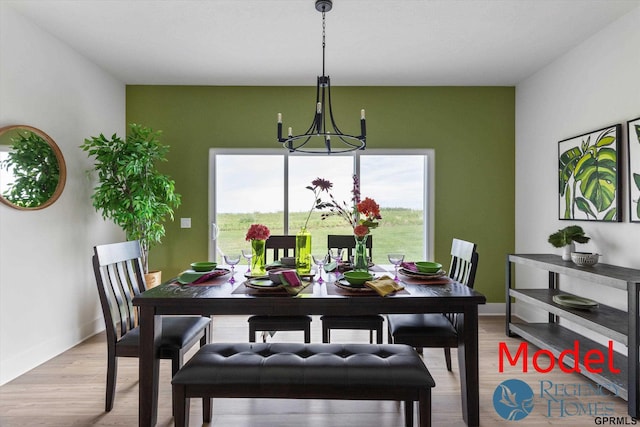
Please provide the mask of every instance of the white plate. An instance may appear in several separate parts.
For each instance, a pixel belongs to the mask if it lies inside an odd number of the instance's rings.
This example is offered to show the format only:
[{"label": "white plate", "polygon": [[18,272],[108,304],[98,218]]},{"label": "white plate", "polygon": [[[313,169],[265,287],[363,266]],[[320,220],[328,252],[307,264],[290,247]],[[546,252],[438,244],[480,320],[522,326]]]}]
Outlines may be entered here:
[{"label": "white plate", "polygon": [[264,290],[278,290],[281,288],[281,284],[277,284],[268,279],[251,279],[244,282],[245,286],[255,289]]},{"label": "white plate", "polygon": [[346,279],[342,279],[344,280],[339,280],[335,282],[334,281],[335,287],[336,286],[343,289],[351,291],[375,292],[375,290],[364,285],[353,285],[349,283]]}]

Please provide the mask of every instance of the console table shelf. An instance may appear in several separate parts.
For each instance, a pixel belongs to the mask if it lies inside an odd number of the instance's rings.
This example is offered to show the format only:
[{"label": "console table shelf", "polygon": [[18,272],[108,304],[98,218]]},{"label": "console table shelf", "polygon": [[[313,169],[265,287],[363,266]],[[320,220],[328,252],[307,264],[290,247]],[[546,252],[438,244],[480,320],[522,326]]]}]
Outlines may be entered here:
[{"label": "console table shelf", "polygon": [[[625,268],[601,263],[591,267],[579,267],[569,261],[564,261],[560,256],[548,254],[511,254],[507,256],[506,271],[506,335],[511,336],[518,336],[541,348],[549,350],[557,357],[563,350],[572,349],[575,341],[579,341],[581,362],[588,350],[597,349],[607,354],[608,348],[580,334],[558,324],[558,318],[563,318],[627,346],[628,356],[614,352],[613,366],[622,372],[614,374],[605,369],[600,373],[591,373],[580,363],[582,374],[628,401],[628,413],[635,418],[640,418],[640,389],[638,361],[640,340],[638,335],[640,330],[639,305],[640,270]],[[585,281],[627,291],[628,311],[624,311],[599,303],[598,307],[592,310],[580,310],[558,304],[553,301],[553,295],[572,295],[559,290],[559,275],[577,278]],[[518,289],[513,285],[512,264],[519,264],[548,271],[548,288]],[[512,298],[549,312],[548,323],[512,323]]]},{"label": "console table shelf", "polygon": [[[592,349],[597,349],[606,355],[608,348],[568,329],[553,323],[532,323],[528,324],[518,323],[511,323],[511,331],[530,342],[538,347],[550,350],[557,358],[561,351],[572,348],[576,339],[580,344],[580,361],[584,360],[585,353]],[[620,397],[628,401],[627,376],[628,364],[627,357],[614,351],[614,359],[613,366],[621,371],[619,374],[613,374],[605,369],[600,373],[590,373],[583,364],[579,363],[581,374],[589,378]],[[567,359],[573,367],[574,360],[568,356]]]}]

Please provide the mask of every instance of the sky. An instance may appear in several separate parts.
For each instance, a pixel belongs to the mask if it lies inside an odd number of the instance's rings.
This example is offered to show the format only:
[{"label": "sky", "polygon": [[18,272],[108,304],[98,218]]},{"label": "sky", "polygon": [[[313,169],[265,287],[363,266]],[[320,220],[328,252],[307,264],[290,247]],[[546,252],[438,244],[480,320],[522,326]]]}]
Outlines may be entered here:
[{"label": "sky", "polygon": [[[218,186],[217,209],[219,213],[267,212],[284,211],[284,155],[218,155],[216,165],[216,181]],[[371,197],[382,207],[401,207],[422,210],[424,194],[423,176],[424,170],[424,157],[405,155],[400,156],[364,155],[361,158],[361,197]],[[332,193],[338,201],[350,202],[352,185],[353,156],[289,156],[290,191],[289,198],[289,212],[307,212],[314,203],[313,193],[306,188],[317,177],[332,181]],[[328,198],[323,192],[323,199]],[[234,194],[228,198],[226,194]]]}]

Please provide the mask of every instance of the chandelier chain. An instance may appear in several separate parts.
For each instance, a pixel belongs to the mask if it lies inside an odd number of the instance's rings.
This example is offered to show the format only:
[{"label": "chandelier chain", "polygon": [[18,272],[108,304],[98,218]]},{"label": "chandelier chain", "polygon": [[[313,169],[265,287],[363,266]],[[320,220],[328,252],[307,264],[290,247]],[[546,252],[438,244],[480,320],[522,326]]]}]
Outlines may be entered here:
[{"label": "chandelier chain", "polygon": [[323,9],[322,16],[322,49],[323,53],[322,66],[322,71],[323,77],[325,74],[325,48],[326,44],[325,40],[326,30],[326,26],[325,13]]}]

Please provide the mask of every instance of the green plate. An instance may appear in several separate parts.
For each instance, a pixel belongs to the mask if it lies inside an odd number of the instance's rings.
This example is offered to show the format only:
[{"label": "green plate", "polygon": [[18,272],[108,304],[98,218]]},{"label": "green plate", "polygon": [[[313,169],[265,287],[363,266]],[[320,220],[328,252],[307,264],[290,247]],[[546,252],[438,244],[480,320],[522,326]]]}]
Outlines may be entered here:
[{"label": "green plate", "polygon": [[555,303],[572,308],[581,309],[592,309],[598,307],[598,302],[585,298],[577,296],[564,294],[562,295],[556,295],[552,298]]}]

